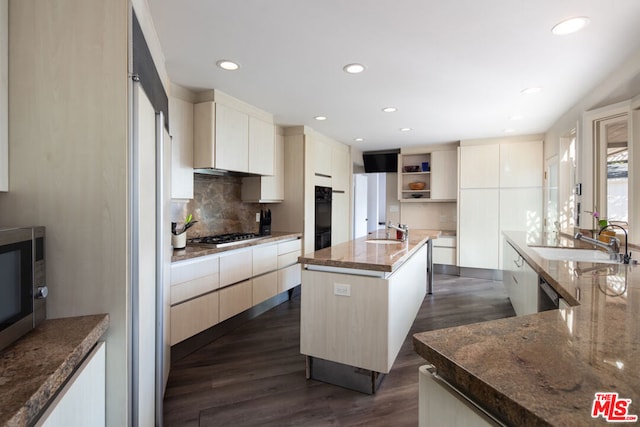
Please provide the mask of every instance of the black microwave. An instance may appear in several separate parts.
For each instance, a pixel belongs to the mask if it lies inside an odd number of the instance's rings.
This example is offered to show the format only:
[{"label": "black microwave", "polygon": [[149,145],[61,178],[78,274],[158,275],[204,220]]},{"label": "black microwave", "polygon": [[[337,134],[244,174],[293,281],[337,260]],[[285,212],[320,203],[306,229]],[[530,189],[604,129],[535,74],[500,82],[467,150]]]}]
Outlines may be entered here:
[{"label": "black microwave", "polygon": [[45,227],[0,227],[0,351],[33,329],[46,318],[46,299],[48,292],[45,280]]}]

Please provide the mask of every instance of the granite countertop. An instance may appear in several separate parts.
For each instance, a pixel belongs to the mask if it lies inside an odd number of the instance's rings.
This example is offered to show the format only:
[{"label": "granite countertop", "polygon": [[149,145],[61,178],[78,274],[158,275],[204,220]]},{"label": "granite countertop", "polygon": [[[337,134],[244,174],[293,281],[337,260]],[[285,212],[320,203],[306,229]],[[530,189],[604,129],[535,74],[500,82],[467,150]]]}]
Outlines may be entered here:
[{"label": "granite countertop", "polygon": [[434,239],[440,235],[440,230],[409,229],[409,241],[386,244],[366,243],[371,239],[385,239],[385,230],[380,230],[369,235],[310,253],[301,256],[298,260],[301,264],[308,264],[325,266],[386,272],[393,272],[430,239]]},{"label": "granite countertop", "polygon": [[592,247],[565,235],[555,240],[544,236],[534,238],[518,232],[505,232],[505,237],[537,272],[574,307],[529,315],[415,334],[413,342],[415,351],[436,367],[438,374],[452,383],[477,402],[509,425],[526,426],[570,426],[607,425],[603,418],[592,419],[591,412],[596,392],[617,392],[620,399],[631,399],[629,414],[640,415],[640,269],[639,265],[609,264],[545,260],[527,246]]},{"label": "granite countertop", "polygon": [[32,425],[37,417],[87,355],[108,328],[109,318],[107,314],[45,320],[41,325],[0,352],[0,426],[15,426]]},{"label": "granite countertop", "polygon": [[190,244],[188,243],[185,249],[177,250],[173,250],[172,261],[173,262],[184,260],[198,257],[208,255],[220,253],[227,251],[254,246],[269,243],[301,237],[303,233],[293,232],[273,232],[271,236],[261,238],[221,248],[215,248],[210,245],[200,244]]}]

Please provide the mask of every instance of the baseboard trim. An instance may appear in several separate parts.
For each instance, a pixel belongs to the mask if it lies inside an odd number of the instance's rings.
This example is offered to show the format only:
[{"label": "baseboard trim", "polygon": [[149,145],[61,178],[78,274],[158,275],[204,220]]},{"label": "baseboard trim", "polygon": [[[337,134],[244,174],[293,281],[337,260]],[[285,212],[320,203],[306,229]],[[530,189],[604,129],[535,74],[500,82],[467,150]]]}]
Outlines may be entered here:
[{"label": "baseboard trim", "polygon": [[459,275],[462,277],[465,277],[481,279],[497,281],[502,281],[503,275],[501,270],[486,269],[476,268],[463,267],[459,267],[460,271]]}]

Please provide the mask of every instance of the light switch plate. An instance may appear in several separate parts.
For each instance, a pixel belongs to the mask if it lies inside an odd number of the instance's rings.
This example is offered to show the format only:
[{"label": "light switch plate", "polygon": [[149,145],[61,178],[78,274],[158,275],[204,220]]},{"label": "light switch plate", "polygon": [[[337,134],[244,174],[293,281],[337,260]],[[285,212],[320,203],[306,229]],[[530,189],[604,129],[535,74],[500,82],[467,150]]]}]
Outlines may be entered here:
[{"label": "light switch plate", "polygon": [[334,295],[343,296],[349,296],[351,295],[350,290],[350,284],[346,284],[334,283]]},{"label": "light switch plate", "polygon": [[256,213],[256,222],[260,222],[260,213]]}]

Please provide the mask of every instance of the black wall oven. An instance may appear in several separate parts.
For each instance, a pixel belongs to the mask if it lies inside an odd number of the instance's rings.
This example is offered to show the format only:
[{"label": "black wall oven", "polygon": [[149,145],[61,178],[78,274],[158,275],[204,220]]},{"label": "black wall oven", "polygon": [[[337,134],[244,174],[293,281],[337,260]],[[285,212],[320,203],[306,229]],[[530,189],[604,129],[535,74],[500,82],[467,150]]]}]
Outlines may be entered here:
[{"label": "black wall oven", "polygon": [[332,188],[329,187],[315,186],[315,250],[317,250],[331,246],[331,233],[332,211]]}]

